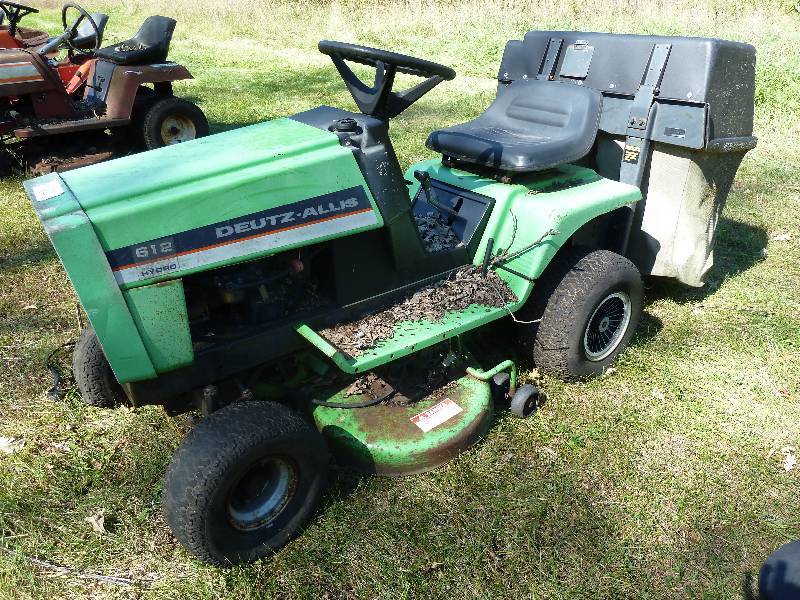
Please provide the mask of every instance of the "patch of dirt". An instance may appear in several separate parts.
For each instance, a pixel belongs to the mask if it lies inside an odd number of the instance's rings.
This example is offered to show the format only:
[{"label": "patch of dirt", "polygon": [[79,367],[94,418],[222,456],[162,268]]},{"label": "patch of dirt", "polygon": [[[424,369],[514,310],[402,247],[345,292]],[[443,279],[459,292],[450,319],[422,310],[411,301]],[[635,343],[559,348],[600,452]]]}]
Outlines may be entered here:
[{"label": "patch of dirt", "polygon": [[454,248],[463,245],[461,241],[448,224],[446,219],[437,210],[423,215],[414,214],[414,218],[426,251],[433,253]]},{"label": "patch of dirt", "polygon": [[354,395],[361,395],[369,393],[374,389],[375,385],[379,383],[379,378],[374,372],[370,372],[355,380],[346,391],[344,395],[346,398]]},{"label": "patch of dirt", "polygon": [[365,351],[376,346],[380,342],[392,337],[397,324],[404,321],[423,321],[436,322],[442,319],[447,313],[463,310],[472,305],[500,308],[518,300],[506,283],[494,272],[489,270],[485,278],[481,274],[479,267],[471,265],[456,270],[443,280],[422,288],[399,302],[379,312],[354,321],[323,330],[320,334],[334,345],[354,357],[360,356]]}]

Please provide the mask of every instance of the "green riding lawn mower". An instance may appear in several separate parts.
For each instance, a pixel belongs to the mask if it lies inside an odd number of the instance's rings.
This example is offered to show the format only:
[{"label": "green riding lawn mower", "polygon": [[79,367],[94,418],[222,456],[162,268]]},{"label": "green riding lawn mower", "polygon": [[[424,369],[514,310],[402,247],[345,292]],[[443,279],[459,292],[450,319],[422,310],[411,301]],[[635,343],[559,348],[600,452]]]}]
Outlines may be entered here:
[{"label": "green riding lawn mower", "polygon": [[[515,323],[522,357],[547,374],[570,380],[600,375],[628,345],[639,322],[643,299],[642,274],[669,277],[698,287],[712,264],[716,225],[739,163],[756,142],[752,134],[755,52],[750,45],[711,39],[534,30],[507,45],[499,71],[496,99],[478,119],[430,133],[426,146],[438,155],[401,170],[389,137],[389,122],[435,86],[456,76],[450,68],[413,57],[345,43],[322,41],[318,48],[332,59],[361,112],[323,106],[284,118],[63,173],[51,173],[24,184],[90,321],[73,350],[73,371],[84,401],[97,406],[159,404],[174,413],[194,408],[205,414],[175,453],[166,475],[164,497],[167,520],[177,538],[199,558],[218,565],[253,560],[281,547],[309,520],[325,487],[330,454],[367,473],[403,475],[435,468],[486,434],[497,406],[527,417],[540,402],[535,386],[519,384],[512,359],[489,365],[471,334],[500,319]],[[375,68],[374,84],[365,84],[351,69],[352,62]],[[422,78],[405,91],[393,91],[397,74]]]}]

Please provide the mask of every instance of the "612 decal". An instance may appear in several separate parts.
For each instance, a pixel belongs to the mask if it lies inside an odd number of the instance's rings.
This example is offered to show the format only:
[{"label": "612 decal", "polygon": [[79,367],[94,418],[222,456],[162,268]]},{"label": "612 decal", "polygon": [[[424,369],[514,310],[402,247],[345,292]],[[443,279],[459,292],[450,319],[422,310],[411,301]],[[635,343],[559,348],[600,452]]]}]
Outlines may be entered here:
[{"label": "612 decal", "polygon": [[151,241],[145,244],[133,247],[133,256],[136,261],[152,259],[174,255],[176,253],[174,240],[171,238],[161,238],[163,239]]}]

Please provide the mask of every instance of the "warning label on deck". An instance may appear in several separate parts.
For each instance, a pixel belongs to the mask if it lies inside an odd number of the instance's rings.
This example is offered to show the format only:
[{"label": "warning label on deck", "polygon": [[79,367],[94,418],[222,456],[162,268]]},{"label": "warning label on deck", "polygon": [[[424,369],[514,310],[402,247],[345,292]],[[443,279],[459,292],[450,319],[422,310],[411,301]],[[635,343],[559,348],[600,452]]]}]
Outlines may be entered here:
[{"label": "warning label on deck", "polygon": [[411,421],[424,432],[428,432],[463,411],[464,409],[450,399],[450,398],[446,398],[427,410],[417,415],[411,417]]}]

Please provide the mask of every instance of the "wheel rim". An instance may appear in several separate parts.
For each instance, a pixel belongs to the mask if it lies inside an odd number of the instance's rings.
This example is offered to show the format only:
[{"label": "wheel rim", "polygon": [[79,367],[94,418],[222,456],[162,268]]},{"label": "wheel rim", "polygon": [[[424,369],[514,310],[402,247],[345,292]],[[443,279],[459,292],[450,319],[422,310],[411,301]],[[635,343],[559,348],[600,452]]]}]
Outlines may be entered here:
[{"label": "wheel rim", "polygon": [[278,517],[294,495],[297,482],[297,470],[289,461],[277,457],[270,457],[257,463],[244,474],[230,493],[227,504],[227,511],[230,523],[235,528],[242,531],[253,530],[270,524]]},{"label": "wheel rim", "polygon": [[535,410],[537,402],[537,397],[532,395],[526,402],[524,408],[524,413],[526,416],[531,414]]},{"label": "wheel rim", "polygon": [[166,146],[185,142],[190,141],[196,138],[196,127],[190,118],[182,115],[170,115],[165,118],[161,126],[161,136]]},{"label": "wheel rim", "polygon": [[596,307],[589,320],[583,336],[584,352],[589,361],[601,361],[613,353],[619,346],[624,336],[631,318],[631,304],[630,297],[625,292],[615,292],[605,297]]}]

